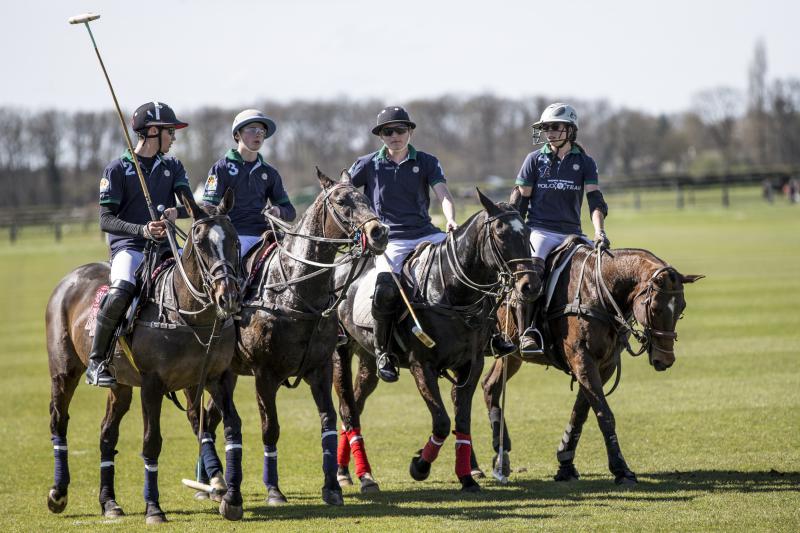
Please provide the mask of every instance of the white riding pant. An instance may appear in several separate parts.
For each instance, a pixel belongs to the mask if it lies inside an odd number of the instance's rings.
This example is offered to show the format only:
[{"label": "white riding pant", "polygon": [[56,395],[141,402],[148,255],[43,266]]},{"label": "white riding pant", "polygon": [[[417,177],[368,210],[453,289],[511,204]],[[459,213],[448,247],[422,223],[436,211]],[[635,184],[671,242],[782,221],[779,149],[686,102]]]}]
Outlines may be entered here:
[{"label": "white riding pant", "polygon": [[256,236],[248,235],[239,235],[240,249],[240,258],[245,256],[244,255],[261,239],[261,235]]},{"label": "white riding pant", "polygon": [[533,248],[533,257],[545,259],[551,251],[563,242],[563,240],[569,235],[550,231],[538,229],[532,229],[530,236],[530,242]]},{"label": "white riding pant", "polygon": [[116,253],[113,258],[111,263],[110,282],[113,283],[118,280],[125,280],[132,284],[136,285],[135,273],[142,262],[144,258],[143,253],[135,250],[124,249]]},{"label": "white riding pant", "polygon": [[400,273],[404,259],[415,249],[417,245],[425,241],[431,241],[434,245],[446,239],[447,233],[438,232],[414,239],[398,239],[390,240],[384,254],[375,257],[375,266],[378,273],[385,272],[389,272]]}]

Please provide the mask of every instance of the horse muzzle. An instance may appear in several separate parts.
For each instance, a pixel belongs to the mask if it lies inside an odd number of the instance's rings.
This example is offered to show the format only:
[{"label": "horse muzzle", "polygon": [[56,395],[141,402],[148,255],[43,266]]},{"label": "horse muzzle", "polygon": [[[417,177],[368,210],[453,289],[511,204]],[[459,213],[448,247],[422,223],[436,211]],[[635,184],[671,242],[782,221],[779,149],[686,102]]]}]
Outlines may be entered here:
[{"label": "horse muzzle", "polygon": [[214,290],[214,299],[217,309],[217,314],[219,318],[226,319],[238,313],[241,308],[241,296],[236,283],[233,283],[226,279],[220,281],[216,286]]},{"label": "horse muzzle", "polygon": [[648,353],[651,364],[656,371],[661,372],[666,370],[674,364],[675,360],[674,351],[663,349],[652,343],[649,348]]},{"label": "horse muzzle", "polygon": [[367,223],[364,227],[364,233],[366,236],[367,246],[374,255],[382,255],[388,246],[389,231],[387,226],[376,220],[374,220]]}]

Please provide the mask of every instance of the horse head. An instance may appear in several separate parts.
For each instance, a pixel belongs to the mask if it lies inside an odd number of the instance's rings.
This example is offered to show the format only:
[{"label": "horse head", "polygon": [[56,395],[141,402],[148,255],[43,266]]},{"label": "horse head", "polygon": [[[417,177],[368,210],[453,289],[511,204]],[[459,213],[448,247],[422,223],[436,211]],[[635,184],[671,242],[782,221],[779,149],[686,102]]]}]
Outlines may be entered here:
[{"label": "horse head", "polygon": [[658,371],[664,371],[675,362],[674,344],[677,339],[676,326],[686,306],[684,295],[684,284],[692,283],[704,277],[703,275],[682,275],[669,265],[657,268],[649,274],[648,278],[640,283],[634,302],[634,316],[643,328],[650,363]]},{"label": "horse head", "polygon": [[476,188],[479,199],[486,213],[485,226],[486,233],[485,248],[482,253],[488,265],[496,269],[502,276],[508,276],[509,284],[512,279],[517,299],[526,302],[532,302],[542,293],[541,276],[533,276],[534,272],[543,266],[535,264],[531,255],[529,240],[530,230],[524,223],[518,211],[508,204],[496,204]]},{"label": "horse head", "polygon": [[[205,296],[216,308],[217,316],[222,319],[226,319],[239,311],[241,302],[240,287],[241,276],[239,254],[239,241],[236,232],[227,214],[234,206],[234,192],[228,187],[219,205],[201,208],[189,194],[185,193],[180,195],[182,203],[193,220],[184,252],[181,260],[187,273],[193,272],[202,288],[201,296]],[[197,291],[191,285],[188,290],[198,299]]]},{"label": "horse head", "polygon": [[384,252],[388,244],[388,228],[379,221],[366,196],[352,185],[351,177],[346,170],[342,171],[340,181],[336,182],[332,180],[317,168],[317,177],[323,190],[321,196],[324,203],[324,209],[322,235],[329,238],[351,239],[355,242],[359,242],[364,250],[369,249],[374,255],[379,255]]}]

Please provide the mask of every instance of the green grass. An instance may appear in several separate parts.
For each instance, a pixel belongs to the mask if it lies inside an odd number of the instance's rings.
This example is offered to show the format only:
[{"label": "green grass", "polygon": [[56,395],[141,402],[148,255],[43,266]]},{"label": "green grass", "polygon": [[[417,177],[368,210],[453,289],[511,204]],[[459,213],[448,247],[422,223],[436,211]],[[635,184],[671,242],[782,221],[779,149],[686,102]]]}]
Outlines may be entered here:
[{"label": "green grass", "polygon": [[[236,399],[244,424],[245,518],[238,524],[224,523],[213,505],[194,501],[178,480],[192,475],[197,448],[182,414],[165,402],[162,423],[164,446],[160,462],[161,503],[171,521],[163,530],[198,531],[214,528],[242,531],[279,530],[524,530],[799,530],[800,522],[800,317],[797,301],[800,294],[800,209],[779,203],[770,207],[738,193],[728,210],[710,202],[677,209],[643,199],[641,211],[612,207],[607,226],[613,245],[648,248],[684,273],[704,273],[709,277],[687,288],[687,312],[680,324],[676,364],[666,373],[655,373],[644,358],[625,358],[622,385],[611,398],[622,449],[641,482],[633,489],[617,488],[607,470],[602,438],[591,413],[575,460],[583,480],[568,485],[550,481],[556,468],[555,451],[574,399],[566,375],[529,365],[509,384],[507,412],[513,441],[512,482],[504,488],[487,479],[479,496],[461,496],[453,471],[453,439],[449,438],[427,482],[413,482],[407,472],[408,462],[430,433],[430,418],[407,372],[396,385],[381,385],[368,404],[362,423],[372,466],[384,492],[371,498],[345,487],[345,507],[331,509],[320,502],[321,460],[318,417],[306,386],[279,392],[282,435],[279,443],[281,484],[291,503],[283,508],[266,507],[261,479],[262,449],[252,379],[241,379]],[[72,403],[69,439],[71,476],[70,504],[62,515],[50,515],[44,501],[54,473],[48,416],[49,384],[44,334],[44,307],[54,285],[74,266],[107,257],[98,234],[77,229],[56,245],[50,232],[23,232],[15,245],[0,241],[0,339],[0,389],[2,396],[0,423],[6,480],[0,489],[3,505],[0,524],[6,531],[98,530],[135,531],[143,525],[141,440],[142,422],[137,396],[124,422],[117,460],[117,497],[130,516],[110,523],[98,516],[98,435],[105,404],[105,392],[81,384]],[[472,436],[477,453],[487,471],[491,457],[489,428],[480,395],[475,395]]]}]

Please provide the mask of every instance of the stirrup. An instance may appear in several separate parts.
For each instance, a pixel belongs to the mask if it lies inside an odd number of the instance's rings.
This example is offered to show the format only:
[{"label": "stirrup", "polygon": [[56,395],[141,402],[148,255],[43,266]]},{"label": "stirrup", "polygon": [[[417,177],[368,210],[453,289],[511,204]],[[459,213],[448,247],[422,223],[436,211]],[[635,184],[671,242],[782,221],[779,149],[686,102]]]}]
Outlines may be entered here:
[{"label": "stirrup", "polygon": [[[544,353],[543,348],[544,341],[542,336],[536,327],[528,327],[520,337],[520,355],[523,357],[527,357],[541,355]],[[538,337],[538,342],[534,336]],[[525,341],[529,338],[528,342]]]},{"label": "stirrup", "polygon": [[87,384],[106,388],[110,388],[116,386],[117,382],[114,376],[109,371],[107,362],[103,361],[97,364],[96,368],[92,371],[92,364],[91,360],[85,374],[85,381]]},{"label": "stirrup", "polygon": [[397,367],[394,363],[393,358],[387,353],[379,354],[376,359],[377,371],[379,378],[389,383],[398,381],[399,377],[399,373]]}]

